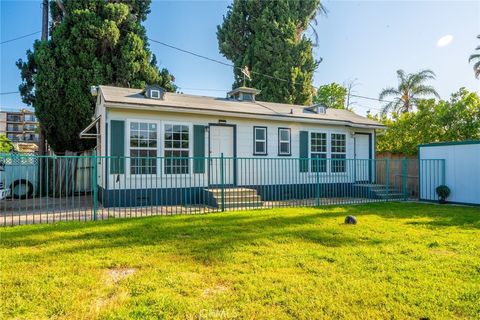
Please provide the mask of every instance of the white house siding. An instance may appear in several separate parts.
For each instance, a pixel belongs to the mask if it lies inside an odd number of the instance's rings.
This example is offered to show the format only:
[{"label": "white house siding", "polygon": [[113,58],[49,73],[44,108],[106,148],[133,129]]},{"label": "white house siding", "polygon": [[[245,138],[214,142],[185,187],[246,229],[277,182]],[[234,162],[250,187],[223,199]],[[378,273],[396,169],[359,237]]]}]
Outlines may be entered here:
[{"label": "white house siding", "polygon": [[430,162],[430,170],[420,168],[420,198],[427,200],[437,200],[435,189],[438,185],[431,173],[442,175],[442,172],[436,172],[433,159],[444,159],[445,171],[444,183],[451,189],[451,194],[447,200],[453,202],[473,204],[480,204],[480,142],[468,144],[445,144],[421,146],[419,150],[419,157],[420,161],[426,163]]},{"label": "white house siding", "polygon": [[[320,125],[305,123],[212,116],[210,115],[193,115],[112,108],[108,108],[104,118],[108,123],[112,120],[126,120],[125,129],[126,155],[129,155],[129,141],[128,137],[129,127],[129,121],[139,120],[157,123],[159,129],[157,133],[157,157],[163,157],[163,124],[181,122],[190,126],[190,134],[193,135],[193,125],[201,125],[208,126],[211,122],[216,124],[221,120],[226,120],[226,123],[236,125],[236,146],[237,166],[237,185],[253,185],[300,184],[320,182],[325,183],[354,183],[353,161],[347,161],[347,173],[301,173],[299,166],[299,139],[300,131],[315,131],[328,133],[327,140],[328,151],[330,151],[330,133],[342,133],[346,135],[346,159],[354,159],[354,143],[353,132],[360,132],[371,133],[373,138],[373,129],[364,129],[341,126]],[[109,179],[108,188],[118,190],[136,188],[164,188],[187,187],[203,187],[208,185],[208,167],[203,174],[195,174],[191,173],[187,175],[165,175],[162,171],[162,164],[157,162],[158,171],[156,175],[130,175],[128,160],[126,166],[126,175],[108,174]],[[253,156],[253,126],[266,126],[268,134],[268,156]],[[291,128],[291,156],[278,156],[278,127]],[[205,138],[206,157],[208,157],[208,143],[209,139],[207,131]],[[107,144],[102,142],[102,155],[108,155],[109,150],[104,149]],[[192,156],[193,141],[190,137],[190,156]],[[372,140],[372,155],[374,155],[374,144]],[[331,158],[329,152],[326,158]],[[234,161],[228,159],[224,161]]]}]

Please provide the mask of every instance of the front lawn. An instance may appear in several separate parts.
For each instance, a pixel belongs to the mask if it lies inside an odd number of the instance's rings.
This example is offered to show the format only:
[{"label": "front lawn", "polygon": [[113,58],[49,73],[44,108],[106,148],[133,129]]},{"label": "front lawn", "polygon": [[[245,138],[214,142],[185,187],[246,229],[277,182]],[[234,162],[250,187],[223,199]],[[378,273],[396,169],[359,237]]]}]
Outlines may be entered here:
[{"label": "front lawn", "polygon": [[[379,203],[365,205],[312,208],[292,208],[224,213],[190,216],[175,216],[112,220],[104,222],[69,223],[1,228],[0,257],[0,318],[39,319],[53,318],[150,319],[166,318],[211,319],[239,318],[298,319],[359,319],[421,319],[480,318],[480,208],[404,203]],[[355,226],[342,224],[346,214],[358,216],[359,224]]]}]

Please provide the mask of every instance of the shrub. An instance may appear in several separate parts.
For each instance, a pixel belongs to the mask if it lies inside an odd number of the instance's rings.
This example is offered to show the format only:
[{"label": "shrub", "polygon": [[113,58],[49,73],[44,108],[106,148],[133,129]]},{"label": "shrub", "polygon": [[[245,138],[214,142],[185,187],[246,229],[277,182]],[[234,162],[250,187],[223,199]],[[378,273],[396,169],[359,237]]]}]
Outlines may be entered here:
[{"label": "shrub", "polygon": [[450,194],[451,192],[448,186],[444,185],[441,185],[436,188],[436,192],[438,196],[441,200],[445,200]]}]

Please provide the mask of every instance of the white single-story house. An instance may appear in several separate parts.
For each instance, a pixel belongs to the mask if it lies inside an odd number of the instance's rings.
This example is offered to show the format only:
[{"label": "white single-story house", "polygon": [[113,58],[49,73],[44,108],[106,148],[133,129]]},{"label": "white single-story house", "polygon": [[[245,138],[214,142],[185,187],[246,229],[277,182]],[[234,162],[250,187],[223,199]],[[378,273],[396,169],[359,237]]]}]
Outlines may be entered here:
[{"label": "white single-story house", "polygon": [[[307,106],[256,101],[256,96],[260,91],[245,87],[235,89],[228,93],[226,98],[219,98],[167,92],[159,86],[148,86],[144,89],[99,86],[92,89],[97,96],[96,119],[82,134],[97,137],[97,153],[101,172],[99,185],[106,196],[102,197],[104,205],[127,206],[179,202],[197,202],[206,200],[199,194],[206,188],[222,184],[231,187],[251,187],[257,189],[261,197],[265,199],[293,194],[292,188],[319,182],[332,187],[363,181],[372,181],[375,170],[372,164],[375,157],[375,129],[384,128],[380,123],[346,110],[330,109],[321,105]],[[174,193],[181,189],[182,194],[166,197],[165,192]],[[364,158],[364,162],[348,162]],[[96,127],[96,134],[88,134]],[[143,160],[137,157],[151,157]],[[309,196],[304,189],[303,194]],[[171,157],[186,157],[181,159]]]}]

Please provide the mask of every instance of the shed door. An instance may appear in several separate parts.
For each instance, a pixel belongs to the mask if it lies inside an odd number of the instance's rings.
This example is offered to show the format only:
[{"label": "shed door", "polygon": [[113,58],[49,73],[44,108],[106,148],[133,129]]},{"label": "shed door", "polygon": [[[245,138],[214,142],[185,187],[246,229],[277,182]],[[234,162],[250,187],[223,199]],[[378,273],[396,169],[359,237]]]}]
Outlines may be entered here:
[{"label": "shed door", "polygon": [[[234,183],[234,128],[231,126],[225,126],[211,125],[209,130],[210,134],[210,185],[222,185],[222,169],[223,171],[223,184],[230,185]],[[224,159],[223,164],[223,170],[220,158],[223,152]]]},{"label": "shed door", "polygon": [[355,134],[355,181],[362,181],[366,182],[370,180],[370,168],[372,164],[370,162],[370,148],[369,135],[365,134]]}]

